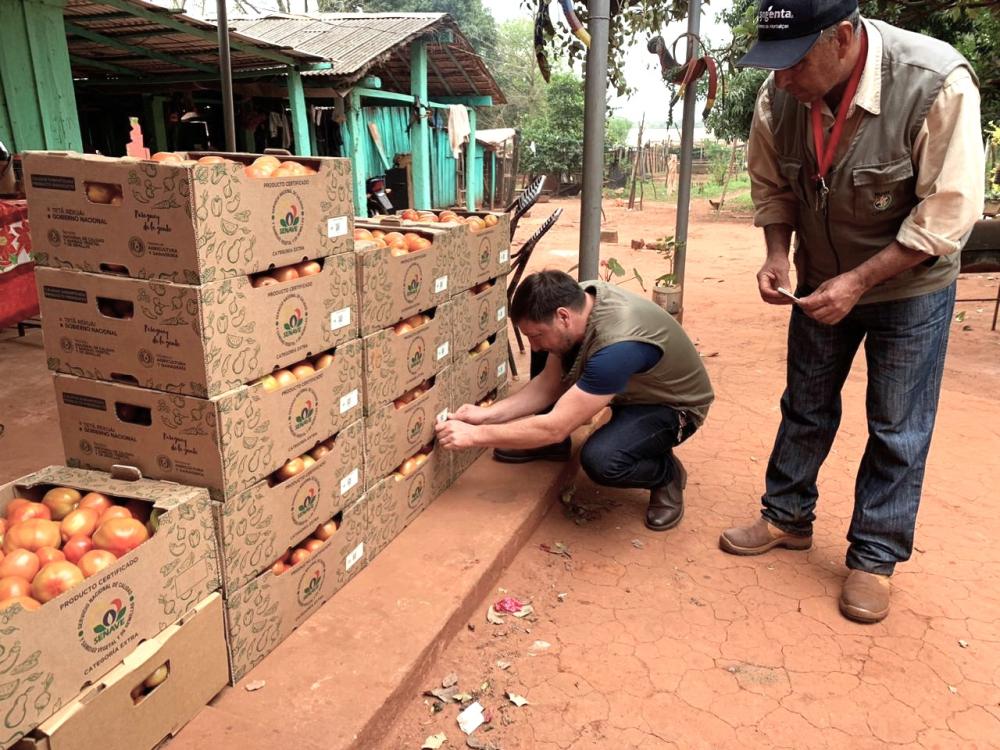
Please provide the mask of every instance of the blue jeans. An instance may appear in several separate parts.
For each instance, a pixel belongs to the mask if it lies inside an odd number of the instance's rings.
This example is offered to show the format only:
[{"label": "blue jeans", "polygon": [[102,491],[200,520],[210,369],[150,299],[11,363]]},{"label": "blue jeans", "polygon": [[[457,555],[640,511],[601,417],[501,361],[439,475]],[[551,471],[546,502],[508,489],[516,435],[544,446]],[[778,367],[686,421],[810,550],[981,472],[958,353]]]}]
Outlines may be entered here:
[{"label": "blue jeans", "polygon": [[611,420],[595,432],[582,447],[580,457],[582,467],[591,480],[600,485],[629,488],[653,488],[669,482],[673,475],[672,448],[687,439],[698,428],[693,419],[670,407],[657,405],[613,406]]},{"label": "blue jeans", "polygon": [[770,523],[791,534],[811,535],[818,495],[816,478],[833,442],[841,420],[841,390],[862,340],[868,369],[866,404],[869,438],[856,478],[854,511],[848,535],[849,545],[846,561],[848,568],[886,575],[893,573],[895,564],[910,557],[926,461],[935,420],[955,294],[955,283],[944,290],[909,299],[856,306],[840,323],[830,326],[815,321],[793,306],[788,335],[787,386],[781,401],[782,419],[768,466],[762,514]]}]

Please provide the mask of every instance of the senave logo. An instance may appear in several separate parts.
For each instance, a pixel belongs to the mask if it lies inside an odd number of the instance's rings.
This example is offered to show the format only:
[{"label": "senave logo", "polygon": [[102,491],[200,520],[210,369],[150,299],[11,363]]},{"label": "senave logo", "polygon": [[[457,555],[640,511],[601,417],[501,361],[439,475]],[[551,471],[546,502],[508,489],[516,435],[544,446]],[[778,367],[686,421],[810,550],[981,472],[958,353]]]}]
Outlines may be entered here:
[{"label": "senave logo", "polygon": [[78,624],[78,636],[84,649],[93,653],[102,651],[110,647],[118,640],[117,636],[126,630],[133,616],[135,603],[133,591],[123,584],[113,584],[94,594],[82,612]]},{"label": "senave logo", "polygon": [[294,294],[285,298],[278,307],[275,322],[276,330],[279,340],[282,344],[294,344],[304,335],[308,319],[308,311],[305,301],[301,296]]},{"label": "senave logo", "polygon": [[308,387],[297,393],[289,409],[289,429],[294,437],[300,437],[306,433],[313,424],[315,419],[319,401],[316,392]]},{"label": "senave logo", "polygon": [[294,243],[301,233],[304,225],[304,208],[302,202],[297,193],[291,190],[283,190],[275,199],[272,209],[272,227],[277,239],[286,245]]}]

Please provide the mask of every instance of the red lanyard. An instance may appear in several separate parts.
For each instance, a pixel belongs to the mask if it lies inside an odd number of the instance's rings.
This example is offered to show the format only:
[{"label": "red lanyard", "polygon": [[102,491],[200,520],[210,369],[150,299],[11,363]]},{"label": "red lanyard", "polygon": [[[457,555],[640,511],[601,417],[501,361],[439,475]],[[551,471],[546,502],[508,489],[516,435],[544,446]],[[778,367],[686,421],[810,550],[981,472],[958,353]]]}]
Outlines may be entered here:
[{"label": "red lanyard", "polygon": [[819,183],[820,189],[825,194],[827,190],[825,179],[832,165],[835,152],[840,140],[850,104],[856,93],[865,63],[868,49],[867,34],[862,32],[861,49],[857,60],[839,104],[829,141],[824,149],[824,139],[821,110],[822,100],[816,100],[811,107],[812,126],[818,170],[814,179]]}]

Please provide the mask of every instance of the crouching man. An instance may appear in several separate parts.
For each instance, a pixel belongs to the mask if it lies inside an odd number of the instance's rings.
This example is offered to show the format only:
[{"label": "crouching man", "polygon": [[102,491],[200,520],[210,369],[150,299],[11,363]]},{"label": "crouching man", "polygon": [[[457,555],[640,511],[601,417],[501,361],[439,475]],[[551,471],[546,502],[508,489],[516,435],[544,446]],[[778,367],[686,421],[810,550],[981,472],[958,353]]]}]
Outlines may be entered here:
[{"label": "crouching man", "polygon": [[645,521],[647,527],[656,531],[674,528],[683,517],[686,472],[672,450],[692,435],[704,421],[714,396],[707,372],[693,344],[673,317],[650,301],[602,281],[577,282],[561,271],[545,271],[526,276],[515,293],[510,310],[511,320],[529,340],[532,350],[548,352],[545,370],[514,395],[487,408],[466,404],[437,426],[437,435],[444,448],[494,447],[497,460],[518,463],[542,458],[564,460],[569,456],[569,435],[610,404],[611,420],[592,435],[581,449],[581,464],[592,481],[605,486],[650,489],[650,499]]}]

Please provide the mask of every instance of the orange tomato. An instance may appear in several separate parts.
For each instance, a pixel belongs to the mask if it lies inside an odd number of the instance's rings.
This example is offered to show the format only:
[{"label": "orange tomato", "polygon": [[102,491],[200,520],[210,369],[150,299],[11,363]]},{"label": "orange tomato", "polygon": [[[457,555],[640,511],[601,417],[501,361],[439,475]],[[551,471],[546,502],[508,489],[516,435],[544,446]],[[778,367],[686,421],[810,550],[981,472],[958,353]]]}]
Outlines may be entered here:
[{"label": "orange tomato", "polygon": [[51,511],[49,507],[38,502],[26,501],[23,503],[18,503],[13,509],[9,504],[7,510],[7,519],[11,528],[15,525],[31,519],[40,519],[51,520]]},{"label": "orange tomato", "polygon": [[101,516],[98,513],[94,508],[78,508],[69,513],[62,521],[60,525],[61,540],[65,541],[74,536],[79,535],[91,536],[96,529]]},{"label": "orange tomato", "polygon": [[482,217],[486,227],[490,227],[495,226],[499,223],[499,218],[497,215],[489,213]]},{"label": "orange tomato", "polygon": [[273,375],[269,374],[261,378],[258,382],[266,393],[279,389],[279,385],[277,380]]},{"label": "orange tomato", "polygon": [[282,482],[300,473],[306,468],[301,458],[296,457],[288,461],[274,473],[277,482]]},{"label": "orange tomato", "polygon": [[355,228],[354,233],[354,239],[357,241],[370,241],[374,239],[372,232],[370,230],[363,228]]},{"label": "orange tomato", "polygon": [[290,566],[293,567],[297,565],[309,557],[312,553],[308,550],[300,547],[294,550],[292,553],[290,561]]},{"label": "orange tomato", "polygon": [[279,283],[284,283],[299,278],[299,275],[294,266],[284,266],[286,267],[276,268],[271,272],[271,276]]},{"label": "orange tomato", "polygon": [[110,204],[116,195],[116,188],[112,185],[104,183],[94,183],[88,182],[86,185],[86,195],[88,200],[93,203],[102,204]]},{"label": "orange tomato", "polygon": [[297,381],[302,381],[316,374],[316,370],[312,365],[307,363],[302,363],[294,366],[291,371],[292,375],[296,378]]},{"label": "orange tomato", "polygon": [[264,155],[255,159],[252,165],[266,171],[272,172],[280,167],[281,163],[275,156],[269,155]]},{"label": "orange tomato", "polygon": [[147,689],[151,690],[163,683],[167,678],[169,674],[169,668],[168,664],[164,663],[150,674],[143,682],[143,686]]},{"label": "orange tomato", "polygon": [[0,562],[0,577],[16,576],[31,581],[37,573],[41,566],[37,555],[29,550],[19,549],[9,552]]},{"label": "orange tomato", "polygon": [[415,468],[418,468],[424,464],[429,458],[426,454],[422,453],[418,453],[414,458]]},{"label": "orange tomato", "polygon": [[283,560],[277,560],[271,567],[271,572],[275,575],[280,575],[288,570],[288,566]]},{"label": "orange tomato", "polygon": [[419,466],[417,464],[415,458],[409,458],[402,463],[397,471],[404,477],[407,477],[414,473]]},{"label": "orange tomato", "polygon": [[296,265],[295,268],[299,277],[303,277],[320,274],[322,271],[322,267],[320,263],[316,261],[307,261]]},{"label": "orange tomato", "polygon": [[32,596],[42,604],[56,598],[66,591],[83,582],[84,576],[80,569],[75,565],[67,561],[56,561],[43,566],[33,580],[31,585]]},{"label": "orange tomato", "polygon": [[383,230],[377,229],[371,231],[372,238],[375,240],[384,240],[386,234]]},{"label": "orange tomato", "polygon": [[316,459],[307,453],[298,458],[303,462],[303,471],[307,470],[311,467],[316,464]]},{"label": "orange tomato", "polygon": [[68,561],[78,565],[82,557],[93,549],[93,542],[90,536],[82,534],[78,534],[70,537],[63,545],[62,551]]},{"label": "orange tomato", "polygon": [[0,613],[15,605],[19,605],[27,611],[34,611],[40,608],[41,604],[36,600],[28,596],[23,596],[19,597],[13,597],[8,599],[0,600]]},{"label": "orange tomato", "polygon": [[149,534],[144,524],[138,520],[131,518],[114,518],[102,522],[93,536],[94,548],[112,552],[116,557],[120,557],[128,553],[148,539]]},{"label": "orange tomato", "polygon": [[66,556],[61,550],[51,547],[41,547],[36,553],[42,567],[51,562],[66,560]]},{"label": "orange tomato", "polygon": [[196,163],[203,164],[216,164],[225,163],[227,160],[222,157],[218,156],[203,156],[198,159]]},{"label": "orange tomato", "polygon": [[334,355],[330,353],[324,353],[315,358],[313,362],[314,369],[318,371],[328,367],[334,362]]},{"label": "orange tomato", "polygon": [[35,552],[43,547],[60,547],[61,541],[58,523],[50,520],[33,518],[14,525],[5,533],[4,542],[4,552],[9,553],[18,549],[25,549]]},{"label": "orange tomato", "polygon": [[9,518],[11,513],[17,508],[32,502],[31,500],[24,498],[18,497],[10,500],[7,504],[4,510],[5,518]]},{"label": "orange tomato", "polygon": [[389,245],[390,253],[391,257],[401,257],[407,255],[409,251],[403,246],[399,245]]},{"label": "orange tomato", "polygon": [[432,242],[426,238],[418,237],[409,247],[409,252],[419,252],[432,247]]},{"label": "orange tomato", "polygon": [[403,234],[395,230],[384,235],[383,239],[391,248],[394,244],[400,246],[405,246],[405,238]]},{"label": "orange tomato", "polygon": [[15,597],[25,597],[30,595],[31,587],[31,583],[26,579],[16,576],[7,576],[0,579],[0,600],[3,600]]},{"label": "orange tomato", "polygon": [[333,536],[338,529],[338,525],[336,521],[331,519],[331,520],[319,525],[314,532],[314,535],[318,540],[325,541]]},{"label": "orange tomato", "polygon": [[401,219],[406,220],[415,221],[419,219],[419,214],[416,210],[409,208],[402,210],[399,215]]},{"label": "orange tomato", "polygon": [[295,375],[290,371],[286,369],[282,369],[272,373],[277,383],[279,388],[284,388],[297,382]]},{"label": "orange tomato", "polygon": [[251,281],[251,286],[254,288],[258,288],[277,284],[280,282],[268,275],[267,275],[257,277]]},{"label": "orange tomato", "polygon": [[303,543],[302,547],[311,553],[315,553],[317,550],[323,546],[324,542],[323,540],[313,538],[309,539]]},{"label": "orange tomato", "polygon": [[98,527],[107,521],[114,519],[132,519],[132,514],[126,507],[118,505],[114,505],[101,514],[98,520]]},{"label": "orange tomato", "polygon": [[321,460],[324,456],[330,453],[330,449],[321,443],[309,451],[309,455],[315,460],[317,461]]},{"label": "orange tomato", "polygon": [[407,321],[403,321],[393,326],[394,332],[398,335],[403,335],[408,333],[413,330],[413,325]]},{"label": "orange tomato", "polygon": [[83,496],[77,507],[80,508],[92,508],[101,514],[113,505],[112,501],[105,495],[97,492],[90,492]]},{"label": "orange tomato", "polygon": [[150,156],[151,160],[162,163],[181,164],[181,158],[176,154],[172,152],[158,152]]},{"label": "orange tomato", "polygon": [[244,174],[251,179],[264,179],[270,176],[273,170],[266,170],[254,165],[251,165],[244,168]]},{"label": "orange tomato", "polygon": [[84,554],[79,561],[79,567],[85,578],[88,578],[115,564],[117,559],[114,554],[105,550],[93,549]]}]

